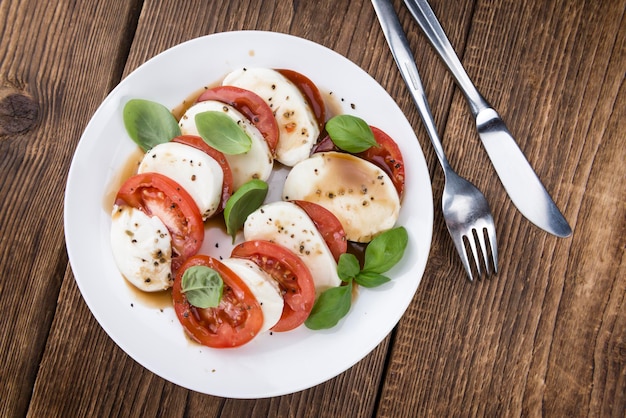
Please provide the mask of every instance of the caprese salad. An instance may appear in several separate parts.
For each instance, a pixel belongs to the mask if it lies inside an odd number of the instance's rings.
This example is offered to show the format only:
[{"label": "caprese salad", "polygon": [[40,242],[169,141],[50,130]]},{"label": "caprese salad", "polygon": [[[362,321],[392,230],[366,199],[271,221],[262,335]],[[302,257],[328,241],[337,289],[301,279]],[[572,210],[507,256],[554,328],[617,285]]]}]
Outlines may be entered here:
[{"label": "caprese salad", "polygon": [[[296,71],[265,68],[242,68],[229,73],[217,87],[206,88],[178,118],[162,104],[135,98],[125,104],[123,115],[127,133],[145,151],[135,173],[123,182],[116,195],[111,217],[111,243],[114,259],[123,278],[143,292],[171,291],[174,308],[182,327],[192,339],[204,345],[219,348],[240,346],[264,331],[285,332],[304,325],[312,329],[331,328],[349,312],[355,286],[375,287],[390,280],[385,273],[402,258],[408,238],[405,228],[396,225],[404,190],[404,162],[395,140],[358,117],[343,114],[328,117],[323,99],[315,83]],[[232,236],[233,248],[228,259],[199,253],[205,234],[205,222],[209,219],[221,219],[228,234]],[[288,167],[280,201],[267,201],[268,179],[276,166]]]}]

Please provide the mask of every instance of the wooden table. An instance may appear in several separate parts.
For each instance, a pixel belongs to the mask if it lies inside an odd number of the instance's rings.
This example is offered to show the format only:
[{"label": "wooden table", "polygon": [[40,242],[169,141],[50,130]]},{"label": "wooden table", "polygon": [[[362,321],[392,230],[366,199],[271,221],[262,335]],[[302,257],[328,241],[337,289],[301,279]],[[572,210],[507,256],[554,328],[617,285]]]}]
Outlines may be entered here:
[{"label": "wooden table", "polygon": [[[362,0],[342,1],[69,1],[5,0],[0,3],[0,272],[0,416],[227,416],[394,417],[417,416],[555,416],[623,417],[626,410],[626,221],[626,0],[565,0],[432,0],[432,5],[474,81],[503,116],[534,168],[573,227],[573,237],[558,239],[533,226],[513,207],[479,143],[465,101],[400,0],[393,1],[412,45],[445,147],[452,164],[485,192],[493,211],[499,238],[500,272],[494,279],[468,282],[443,223],[439,202],[443,185],[442,175],[415,108],[396,69],[370,2]],[[90,117],[112,88],[147,59],[176,44],[205,34],[242,29],[272,30],[311,39],[344,55],[370,73],[396,100],[415,129],[429,165],[435,204],[433,243],[425,274],[410,306],[390,336],[354,367],[317,387],[278,398],[251,400],[222,399],[185,390],[147,371],[117,347],[97,323],[81,297],[68,262],[63,229],[64,188],[73,152]]]}]

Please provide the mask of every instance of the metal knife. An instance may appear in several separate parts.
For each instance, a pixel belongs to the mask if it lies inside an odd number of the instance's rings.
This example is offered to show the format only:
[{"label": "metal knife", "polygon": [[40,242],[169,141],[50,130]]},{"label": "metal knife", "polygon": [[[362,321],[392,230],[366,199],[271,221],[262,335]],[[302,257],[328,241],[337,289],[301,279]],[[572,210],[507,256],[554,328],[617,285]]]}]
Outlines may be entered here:
[{"label": "metal knife", "polygon": [[453,75],[458,85],[466,97],[476,121],[478,133],[492,163],[506,191],[514,204],[525,217],[537,226],[559,237],[569,237],[572,231],[568,223],[548,193],[499,115],[481,95],[467,74],[428,2],[424,0],[404,0],[404,2],[440,57]]}]

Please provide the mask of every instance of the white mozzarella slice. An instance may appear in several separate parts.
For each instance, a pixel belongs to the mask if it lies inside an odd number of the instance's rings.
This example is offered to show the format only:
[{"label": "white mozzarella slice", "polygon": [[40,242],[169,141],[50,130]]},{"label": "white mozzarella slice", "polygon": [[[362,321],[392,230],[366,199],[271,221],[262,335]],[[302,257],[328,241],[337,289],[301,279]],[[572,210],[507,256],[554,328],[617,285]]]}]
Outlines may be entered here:
[{"label": "white mozzarella slice", "polygon": [[283,190],[283,200],[305,200],[319,204],[333,213],[339,220],[344,228],[348,240],[359,242],[367,242],[380,233],[393,227],[398,219],[400,208],[400,199],[392,181],[386,173],[374,164],[350,154],[334,152],[316,154],[293,167],[286,179]]},{"label": "white mozzarella slice", "polygon": [[138,168],[138,173],[149,172],[156,172],[164,175],[174,180],[186,190],[194,200],[205,220],[215,213],[219,207],[222,193],[224,174],[218,162],[206,153],[194,147],[174,142],[169,142],[155,146],[145,154]]},{"label": "white mozzarella slice", "polygon": [[182,117],[179,124],[183,135],[199,135],[195,120],[195,116],[200,113],[208,111],[216,111],[223,112],[230,117],[239,125],[250,138],[252,142],[250,150],[244,154],[232,155],[225,154],[233,175],[233,186],[235,190],[251,179],[267,180],[272,172],[273,164],[273,158],[266,141],[258,129],[243,115],[234,108],[221,102],[209,100],[196,103],[188,109]]},{"label": "white mozzarella slice", "polygon": [[248,216],[244,226],[244,236],[246,241],[253,240],[267,240],[283,246],[298,255],[309,269],[315,283],[316,293],[320,293],[328,288],[340,285],[341,281],[338,276],[336,262],[325,241],[305,211],[293,203],[277,201],[263,206]]},{"label": "white mozzarella slice", "polygon": [[266,331],[270,329],[278,322],[281,317],[284,305],[284,301],[279,286],[273,278],[252,261],[244,259],[232,258],[228,258],[221,262],[231,269],[246,284],[259,303],[263,313],[264,321],[260,332]]},{"label": "white mozzarella slice", "polygon": [[151,217],[140,210],[127,206],[114,205],[112,214],[111,237],[111,243],[114,259],[121,274],[131,283],[139,289],[148,292],[161,291],[169,288],[174,283],[171,274],[171,237],[166,227],[158,217]]},{"label": "white mozzarella slice", "polygon": [[276,151],[276,160],[287,166],[292,166],[309,156],[312,147],[320,134],[316,118],[307,100],[299,89],[285,77],[277,71],[267,68],[247,68],[233,71],[225,77],[222,84],[235,86],[252,91],[261,97],[272,109],[279,127],[279,139]]}]

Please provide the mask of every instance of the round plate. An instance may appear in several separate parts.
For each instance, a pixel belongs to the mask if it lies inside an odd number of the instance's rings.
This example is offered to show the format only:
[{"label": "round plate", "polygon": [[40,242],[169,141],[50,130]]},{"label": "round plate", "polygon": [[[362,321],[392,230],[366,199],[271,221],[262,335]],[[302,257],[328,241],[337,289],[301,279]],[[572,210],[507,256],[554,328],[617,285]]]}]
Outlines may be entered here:
[{"label": "round plate", "polygon": [[[66,187],[64,220],[68,255],[77,284],[90,310],[108,335],[130,356],[149,370],[169,381],[192,390],[217,396],[236,398],[258,398],[288,394],[315,386],[345,371],[372,351],[395,326],[411,301],[422,277],[431,245],[433,208],[430,180],[423,154],[412,128],[395,102],[375,80],[353,63],[330,49],[300,38],[272,32],[241,31],[214,34],[189,41],[167,50],[142,65],[120,83],[103,102],[84,131],[73,158]],[[245,66],[288,68],[301,72],[317,84],[331,111],[353,114],[382,129],[398,142],[406,163],[406,190],[398,224],[406,227],[409,234],[409,244],[402,261],[388,273],[392,281],[376,289],[360,289],[348,315],[332,330],[312,331],[303,326],[286,333],[264,333],[243,347],[231,349],[211,349],[192,342],[185,335],[170,304],[152,303],[131,288],[119,273],[113,260],[109,238],[110,210],[120,176],[137,147],[126,133],[122,118],[123,104],[131,98],[144,98],[174,108],[203,86],[217,84],[230,71]],[[207,237],[201,251],[210,255],[228,257],[232,246],[230,238],[219,236],[221,229],[208,227]],[[272,184],[273,196],[280,196],[280,185]]]}]

